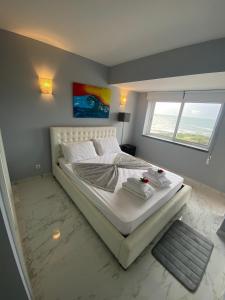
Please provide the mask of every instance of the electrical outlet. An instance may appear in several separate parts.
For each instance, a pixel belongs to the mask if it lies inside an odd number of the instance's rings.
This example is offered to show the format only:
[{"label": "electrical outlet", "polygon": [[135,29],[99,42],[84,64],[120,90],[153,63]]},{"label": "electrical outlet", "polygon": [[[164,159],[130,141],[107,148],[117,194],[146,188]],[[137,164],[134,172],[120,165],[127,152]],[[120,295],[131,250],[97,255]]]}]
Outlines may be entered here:
[{"label": "electrical outlet", "polygon": [[40,164],[36,164],[35,167],[36,170],[38,170],[42,167],[41,166]]}]

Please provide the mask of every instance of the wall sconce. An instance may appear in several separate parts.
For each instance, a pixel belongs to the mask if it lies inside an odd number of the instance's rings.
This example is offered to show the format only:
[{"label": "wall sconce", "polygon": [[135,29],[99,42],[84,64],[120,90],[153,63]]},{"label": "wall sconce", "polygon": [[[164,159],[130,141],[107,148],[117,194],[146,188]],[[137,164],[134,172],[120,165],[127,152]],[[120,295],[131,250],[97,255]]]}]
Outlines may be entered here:
[{"label": "wall sconce", "polygon": [[44,78],[39,78],[39,80],[40,90],[42,94],[52,94],[52,88],[53,84],[52,83],[52,79]]},{"label": "wall sconce", "polygon": [[56,229],[58,230],[54,230],[52,235],[52,239],[55,240],[59,240],[61,236],[60,230]]},{"label": "wall sconce", "polygon": [[126,105],[127,97],[124,95],[123,94],[120,98],[120,106],[125,106]]}]

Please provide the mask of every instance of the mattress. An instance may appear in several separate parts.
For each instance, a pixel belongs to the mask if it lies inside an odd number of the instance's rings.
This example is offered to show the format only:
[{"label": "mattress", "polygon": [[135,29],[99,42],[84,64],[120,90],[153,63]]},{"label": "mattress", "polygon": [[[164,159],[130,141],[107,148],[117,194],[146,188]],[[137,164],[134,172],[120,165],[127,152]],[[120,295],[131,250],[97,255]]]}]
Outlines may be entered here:
[{"label": "mattress", "polygon": [[[155,193],[149,200],[143,200],[135,196],[122,188],[122,183],[126,181],[128,177],[142,177],[142,175],[145,170],[139,170],[119,168],[119,178],[114,194],[92,186],[86,183],[76,175],[71,164],[66,162],[63,158],[59,158],[59,165],[76,186],[101,212],[123,235],[127,235],[134,231],[135,229],[164,205],[172,198],[181,187],[183,183],[183,178],[169,171],[165,171],[168,178],[171,182],[171,185],[167,188],[159,189],[155,188]],[[99,156],[93,159],[82,161],[84,163],[113,163],[116,154],[106,154],[108,155]]]}]

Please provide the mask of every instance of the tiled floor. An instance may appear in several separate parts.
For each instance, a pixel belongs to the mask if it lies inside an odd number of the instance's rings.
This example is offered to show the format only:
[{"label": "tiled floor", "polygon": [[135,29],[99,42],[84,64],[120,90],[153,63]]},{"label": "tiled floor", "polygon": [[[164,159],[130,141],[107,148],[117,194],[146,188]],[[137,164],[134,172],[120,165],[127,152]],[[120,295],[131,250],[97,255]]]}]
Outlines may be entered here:
[{"label": "tiled floor", "polygon": [[[126,300],[130,299],[147,300],[185,300],[192,299],[213,300],[222,299],[225,291],[225,242],[216,235],[216,231],[222,221],[225,211],[225,196],[205,186],[192,182],[193,190],[192,197],[182,214],[184,222],[201,232],[214,242],[215,246],[205,275],[198,290],[195,294],[191,294],[156,261],[151,254],[151,246],[149,246],[127,271],[123,270],[66,194],[52,176],[33,178],[19,182],[14,186],[16,197],[16,208],[29,272],[33,288],[35,299],[52,300],[84,300],[88,299],[101,300]],[[54,241],[53,237],[58,238],[60,233],[60,238]]]}]

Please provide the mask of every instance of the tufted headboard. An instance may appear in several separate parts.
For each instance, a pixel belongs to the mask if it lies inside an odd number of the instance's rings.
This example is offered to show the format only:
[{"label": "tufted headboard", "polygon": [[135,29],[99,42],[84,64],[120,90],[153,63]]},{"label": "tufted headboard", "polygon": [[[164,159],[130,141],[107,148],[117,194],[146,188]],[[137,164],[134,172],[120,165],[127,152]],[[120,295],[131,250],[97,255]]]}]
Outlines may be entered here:
[{"label": "tufted headboard", "polygon": [[111,137],[116,136],[116,128],[114,127],[50,127],[51,147],[52,159],[52,163],[53,173],[54,171],[54,166],[57,164],[58,158],[62,156],[60,144],[64,142],[65,143],[70,143],[89,140],[96,138],[98,138]]}]

